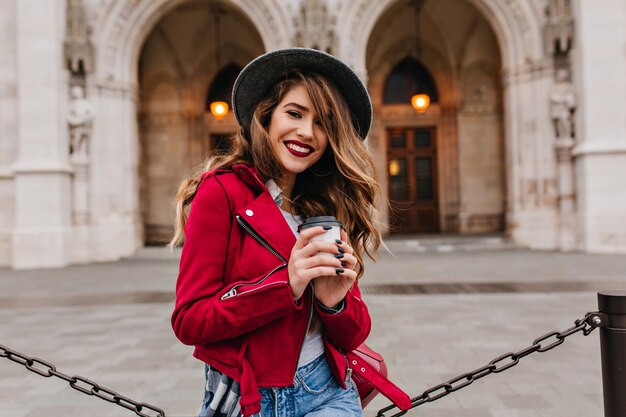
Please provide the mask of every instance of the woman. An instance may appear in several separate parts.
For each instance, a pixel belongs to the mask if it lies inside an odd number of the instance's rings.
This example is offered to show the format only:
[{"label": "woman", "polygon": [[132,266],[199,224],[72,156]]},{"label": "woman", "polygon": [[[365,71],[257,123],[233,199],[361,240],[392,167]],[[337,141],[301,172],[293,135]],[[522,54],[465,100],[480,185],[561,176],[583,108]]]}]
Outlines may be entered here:
[{"label": "woman", "polygon": [[[344,352],[352,351],[364,342],[370,330],[370,318],[356,282],[363,274],[363,254],[378,249],[381,239],[374,203],[379,192],[372,159],[363,142],[371,123],[371,104],[366,89],[351,69],[330,55],[314,50],[297,48],[271,52],[255,59],[240,73],[233,90],[233,107],[240,129],[233,137],[230,153],[211,157],[201,173],[184,181],[177,195],[177,229],[171,245],[183,244],[172,324],[176,335],[183,343],[196,346],[194,356],[206,363],[207,382],[201,416],[273,415],[306,416],[359,416],[363,413]],[[331,214],[344,224],[341,239],[332,243],[309,240],[326,232],[322,226],[296,231],[303,218]]]}]

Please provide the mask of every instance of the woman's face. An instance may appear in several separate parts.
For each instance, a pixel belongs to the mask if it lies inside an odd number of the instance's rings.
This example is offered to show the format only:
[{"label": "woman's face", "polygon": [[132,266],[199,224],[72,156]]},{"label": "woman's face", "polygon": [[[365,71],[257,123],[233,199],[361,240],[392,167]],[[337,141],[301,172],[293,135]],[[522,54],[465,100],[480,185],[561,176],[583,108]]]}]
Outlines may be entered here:
[{"label": "woman's face", "polygon": [[294,182],[296,174],[304,171],[312,166],[321,158],[325,151],[328,143],[328,139],[316,113],[312,102],[305,87],[301,85],[297,85],[288,92],[274,110],[271,117],[269,129],[269,138],[273,151],[283,168],[284,172],[283,181]]}]

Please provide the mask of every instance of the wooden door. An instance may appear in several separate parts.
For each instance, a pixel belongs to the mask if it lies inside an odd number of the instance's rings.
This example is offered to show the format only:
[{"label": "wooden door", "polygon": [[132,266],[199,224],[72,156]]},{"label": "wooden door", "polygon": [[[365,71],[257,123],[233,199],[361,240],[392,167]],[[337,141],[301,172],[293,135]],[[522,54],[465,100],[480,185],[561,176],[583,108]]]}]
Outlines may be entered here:
[{"label": "wooden door", "polygon": [[433,233],[439,231],[439,220],[437,188],[436,140],[434,128],[395,128],[387,130],[388,144],[388,170],[389,198],[391,206],[390,223],[391,233]]}]

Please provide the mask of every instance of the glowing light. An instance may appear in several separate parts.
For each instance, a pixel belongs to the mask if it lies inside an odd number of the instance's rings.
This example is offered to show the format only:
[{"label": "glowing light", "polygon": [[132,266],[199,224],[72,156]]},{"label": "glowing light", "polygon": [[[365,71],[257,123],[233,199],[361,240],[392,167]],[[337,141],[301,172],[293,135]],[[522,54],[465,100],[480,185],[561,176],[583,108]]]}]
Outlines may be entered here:
[{"label": "glowing light", "polygon": [[210,104],[210,111],[213,116],[218,120],[220,120],[224,118],[227,114],[229,110],[229,104],[223,101],[215,101]]},{"label": "glowing light", "polygon": [[399,164],[397,160],[392,160],[390,161],[389,162],[389,172],[390,176],[397,176],[399,173],[400,169]]},{"label": "glowing light", "polygon": [[416,110],[420,113],[421,113],[425,112],[428,108],[430,104],[430,97],[426,94],[417,94],[411,97],[411,104],[415,110]]}]

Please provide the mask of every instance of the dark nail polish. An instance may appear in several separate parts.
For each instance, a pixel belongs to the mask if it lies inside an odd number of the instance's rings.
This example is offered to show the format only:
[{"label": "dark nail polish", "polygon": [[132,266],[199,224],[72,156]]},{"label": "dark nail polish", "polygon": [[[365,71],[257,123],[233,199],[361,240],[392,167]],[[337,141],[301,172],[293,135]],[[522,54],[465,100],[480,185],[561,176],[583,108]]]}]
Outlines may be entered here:
[{"label": "dark nail polish", "polygon": [[346,267],[346,265],[347,265],[345,261],[342,261],[341,264],[342,267]]},{"label": "dark nail polish", "polygon": [[340,245],[343,243],[341,240],[337,239],[336,238],[335,242]]},{"label": "dark nail polish", "polygon": [[325,230],[331,230],[332,228],[332,226],[326,225],[324,225],[323,228]]},{"label": "dark nail polish", "polygon": [[339,247],[338,248],[338,252],[341,253],[345,253],[345,250],[343,248]]},{"label": "dark nail polish", "polygon": [[340,274],[344,272],[344,269],[342,269],[338,268],[337,270],[336,268],[336,274]]},{"label": "dark nail polish", "polygon": [[340,259],[344,257],[344,254],[337,254],[334,256],[338,259]]}]

